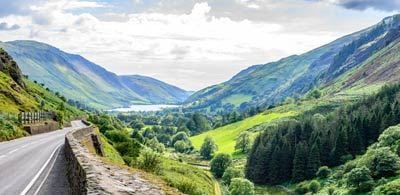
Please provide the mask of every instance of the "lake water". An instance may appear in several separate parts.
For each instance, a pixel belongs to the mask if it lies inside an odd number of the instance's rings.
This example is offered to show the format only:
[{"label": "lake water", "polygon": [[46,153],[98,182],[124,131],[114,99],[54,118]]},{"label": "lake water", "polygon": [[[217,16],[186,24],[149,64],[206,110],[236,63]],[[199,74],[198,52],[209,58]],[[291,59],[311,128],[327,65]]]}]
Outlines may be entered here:
[{"label": "lake water", "polygon": [[159,111],[163,109],[170,108],[176,108],[180,106],[178,105],[165,105],[161,104],[159,105],[133,105],[127,108],[118,108],[110,110],[111,111],[126,112],[137,111],[135,112],[144,111]]}]

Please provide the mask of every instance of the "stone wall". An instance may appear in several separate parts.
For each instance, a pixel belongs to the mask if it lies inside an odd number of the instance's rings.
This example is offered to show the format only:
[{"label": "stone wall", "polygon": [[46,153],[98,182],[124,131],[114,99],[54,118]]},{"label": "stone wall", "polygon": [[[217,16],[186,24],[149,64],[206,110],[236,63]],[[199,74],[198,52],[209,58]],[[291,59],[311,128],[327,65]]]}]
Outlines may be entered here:
[{"label": "stone wall", "polygon": [[27,131],[29,134],[34,135],[38,134],[45,133],[56,130],[60,129],[59,127],[59,123],[54,121],[48,121],[44,122],[36,124],[26,125],[23,127],[25,131]]},{"label": "stone wall", "polygon": [[[141,174],[137,172],[133,172],[122,166],[117,166],[103,162],[102,158],[93,153],[89,152],[89,149],[83,143],[89,140],[92,140],[92,135],[96,135],[94,127],[91,126],[73,131],[67,133],[65,140],[65,153],[67,165],[67,174],[70,185],[70,191],[72,195],[89,194],[133,194],[148,195],[181,194],[175,189],[169,189],[167,194],[161,187],[143,178]],[[85,125],[90,125],[90,124],[83,121]]]},{"label": "stone wall", "polygon": [[77,195],[82,194],[88,194],[88,187],[87,172],[90,168],[89,164],[85,163],[85,159],[81,149],[82,147],[80,142],[84,137],[89,135],[94,132],[93,126],[81,129],[75,130],[68,133],[65,138],[65,154],[67,165],[67,172],[68,180],[70,184],[70,190],[71,194]]}]

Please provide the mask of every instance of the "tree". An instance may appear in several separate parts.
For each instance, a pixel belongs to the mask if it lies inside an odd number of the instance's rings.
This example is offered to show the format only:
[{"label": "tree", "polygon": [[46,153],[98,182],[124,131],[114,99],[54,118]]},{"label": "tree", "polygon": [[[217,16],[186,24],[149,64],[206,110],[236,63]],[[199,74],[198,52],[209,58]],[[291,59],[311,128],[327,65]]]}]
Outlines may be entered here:
[{"label": "tree", "polygon": [[320,162],[320,156],[319,149],[317,145],[318,144],[314,144],[314,146],[312,147],[310,152],[308,156],[307,167],[307,174],[308,178],[310,178],[314,177],[319,168],[321,163]]},{"label": "tree", "polygon": [[172,142],[173,146],[177,141],[182,141],[186,142],[190,141],[188,135],[184,132],[179,132],[173,136],[172,138]]},{"label": "tree", "polygon": [[180,153],[184,153],[187,152],[189,147],[188,146],[185,141],[180,140],[176,142],[175,141],[174,148],[175,150]]},{"label": "tree", "polygon": [[322,94],[321,91],[315,88],[316,89],[314,89],[310,92],[307,94],[307,99],[313,99],[311,98],[318,99],[320,98]]},{"label": "tree", "polygon": [[307,178],[307,174],[306,170],[307,166],[307,162],[306,161],[308,153],[307,144],[303,142],[302,142],[297,145],[293,161],[293,166],[292,177],[294,181],[301,181]]},{"label": "tree", "polygon": [[253,195],[255,194],[254,189],[254,184],[248,180],[247,179],[239,178],[233,178],[229,187],[229,191],[231,195]]},{"label": "tree", "polygon": [[368,162],[368,166],[369,168],[372,172],[374,177],[378,178],[394,176],[399,168],[400,170],[400,166],[399,162],[400,160],[398,156],[392,152],[390,150],[388,147],[384,147],[379,149],[375,151],[374,152],[373,158]]},{"label": "tree", "polygon": [[251,133],[247,131],[244,131],[240,133],[236,140],[235,149],[237,150],[241,150],[242,153],[248,152],[251,146]]},{"label": "tree", "polygon": [[231,182],[232,179],[235,178],[243,178],[244,176],[243,172],[239,169],[235,168],[231,166],[227,168],[224,173],[222,177],[222,180],[225,185],[229,186]]},{"label": "tree", "polygon": [[356,191],[361,192],[366,192],[370,191],[373,186],[374,182],[374,180],[372,179],[370,170],[366,167],[364,166],[360,168],[355,168],[352,170],[351,170],[347,176],[347,182],[348,186],[353,187]]},{"label": "tree", "polygon": [[135,120],[131,122],[130,125],[133,129],[141,130],[144,126],[145,128],[145,124],[140,120]]},{"label": "tree", "polygon": [[216,178],[221,178],[226,169],[231,165],[232,161],[231,157],[229,154],[219,153],[214,157],[210,163],[210,171],[214,174]]},{"label": "tree", "polygon": [[204,141],[202,145],[200,150],[200,154],[204,159],[208,160],[212,158],[215,152],[218,148],[214,141],[211,137],[207,136]]}]

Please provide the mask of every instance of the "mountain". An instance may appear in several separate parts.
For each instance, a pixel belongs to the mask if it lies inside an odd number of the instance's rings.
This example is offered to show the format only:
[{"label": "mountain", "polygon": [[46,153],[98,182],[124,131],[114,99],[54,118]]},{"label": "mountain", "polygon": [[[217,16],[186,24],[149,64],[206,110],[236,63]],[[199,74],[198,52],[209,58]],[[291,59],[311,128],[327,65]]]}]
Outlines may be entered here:
[{"label": "mountain", "polygon": [[20,66],[23,73],[32,79],[44,84],[53,90],[63,93],[67,98],[80,101],[81,102],[97,108],[111,108],[127,106],[134,104],[156,104],[160,103],[167,104],[176,104],[184,101],[190,95],[186,91],[149,77],[137,76],[119,76],[86,59],[81,56],[67,53],[47,44],[33,41],[12,41],[10,42],[0,42],[0,47],[4,48],[15,60]]},{"label": "mountain", "polygon": [[128,75],[124,76],[120,76],[120,79],[123,84],[131,90],[136,92],[145,98],[153,101],[154,102],[160,102],[158,103],[169,102],[173,103],[176,102],[184,102],[191,92],[185,91],[179,88],[153,78],[139,75]]},{"label": "mountain", "polygon": [[[14,113],[16,114],[22,111],[33,111],[44,110],[57,111],[61,107],[65,109],[63,111],[66,117],[83,114],[77,109],[65,103],[61,96],[57,96],[56,94],[29,80],[24,77],[18,65],[7,52],[0,48],[0,108],[1,112],[0,115],[4,113]],[[65,104],[62,107],[61,104]]]},{"label": "mountain", "polygon": [[284,58],[278,61],[260,65],[252,66],[247,69],[242,71],[226,82],[206,88],[195,93],[188,98],[185,103],[192,108],[211,108],[212,111],[222,107],[226,109],[239,108],[245,108],[249,106],[260,105],[269,105],[281,102],[288,97],[300,97],[315,87],[322,88],[329,88],[329,93],[336,93],[342,90],[356,87],[374,85],[379,85],[386,81],[395,81],[399,79],[399,68],[398,63],[400,58],[397,55],[398,51],[400,15],[396,15],[384,19],[379,23],[373,26],[338,39],[330,43],[300,55],[295,55]]}]

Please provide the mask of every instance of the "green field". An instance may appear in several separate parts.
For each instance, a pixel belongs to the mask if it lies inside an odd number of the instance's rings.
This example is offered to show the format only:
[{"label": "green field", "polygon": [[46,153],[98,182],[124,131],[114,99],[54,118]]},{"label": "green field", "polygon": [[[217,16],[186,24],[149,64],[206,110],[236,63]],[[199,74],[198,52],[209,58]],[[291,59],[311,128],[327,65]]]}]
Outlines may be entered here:
[{"label": "green field", "polygon": [[230,124],[192,137],[190,139],[197,150],[199,150],[205,138],[209,136],[213,138],[218,146],[218,152],[228,153],[230,154],[234,153],[235,140],[238,135],[243,131],[260,124],[273,121],[273,120],[282,118],[296,115],[296,113],[292,111],[288,111],[290,112],[262,114],[262,113],[235,123]]}]

